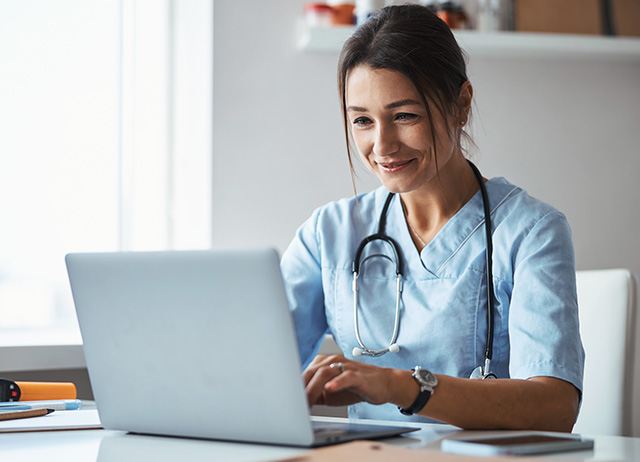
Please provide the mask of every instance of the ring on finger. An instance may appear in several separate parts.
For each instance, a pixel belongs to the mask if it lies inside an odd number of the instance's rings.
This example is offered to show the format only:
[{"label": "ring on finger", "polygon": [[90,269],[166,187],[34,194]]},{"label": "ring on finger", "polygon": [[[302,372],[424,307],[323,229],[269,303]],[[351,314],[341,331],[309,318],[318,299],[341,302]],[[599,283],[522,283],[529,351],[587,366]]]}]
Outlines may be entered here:
[{"label": "ring on finger", "polygon": [[342,362],[337,362],[339,363],[331,363],[329,367],[332,368],[338,368],[340,373],[343,373],[344,371],[344,366]]}]

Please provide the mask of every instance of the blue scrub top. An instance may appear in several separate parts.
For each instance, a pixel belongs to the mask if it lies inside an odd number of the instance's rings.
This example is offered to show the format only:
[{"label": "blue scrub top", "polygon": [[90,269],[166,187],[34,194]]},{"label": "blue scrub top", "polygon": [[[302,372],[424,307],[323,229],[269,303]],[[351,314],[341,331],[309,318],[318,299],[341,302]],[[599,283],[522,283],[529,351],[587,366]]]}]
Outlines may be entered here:
[{"label": "blue scrub top", "polygon": [[[493,224],[493,281],[496,303],[493,357],[491,370],[500,378],[526,379],[537,376],[549,376],[566,380],[582,391],[584,355],[579,333],[574,254],[570,228],[564,215],[500,177],[486,182]],[[398,244],[403,278],[398,344],[401,351],[375,358],[360,356],[357,360],[378,366],[411,369],[418,365],[436,373],[467,378],[476,367],[483,364],[486,339],[486,247],[482,196],[479,190],[420,253],[411,238],[399,197],[394,195],[388,214],[386,233]],[[381,187],[358,197],[330,203],[316,210],[300,228],[282,258],[281,266],[295,324],[301,359],[305,366],[313,359],[325,333],[330,332],[347,358],[353,359],[352,350],[358,344],[355,336],[352,283],[352,262],[361,239],[378,231],[379,218],[389,191]],[[370,350],[388,347],[393,332],[396,294],[395,265],[383,257],[368,257],[375,254],[392,255],[387,245],[379,241],[366,247],[359,277],[359,328],[362,341]],[[391,403],[378,406],[361,403],[349,407],[349,417],[389,420],[431,421],[419,416],[404,417]]]}]

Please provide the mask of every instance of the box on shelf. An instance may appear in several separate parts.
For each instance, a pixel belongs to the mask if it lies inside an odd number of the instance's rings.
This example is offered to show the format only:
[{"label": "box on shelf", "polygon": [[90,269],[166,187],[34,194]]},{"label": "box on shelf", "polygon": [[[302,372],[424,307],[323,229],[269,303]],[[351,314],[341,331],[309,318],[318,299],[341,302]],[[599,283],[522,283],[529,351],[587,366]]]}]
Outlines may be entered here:
[{"label": "box on shelf", "polygon": [[640,1],[636,0],[611,0],[612,6],[612,20],[614,34],[620,36],[631,36],[640,37]]},{"label": "box on shelf", "polygon": [[640,36],[640,1],[634,0],[514,0],[515,18],[515,27],[517,31],[530,32],[564,33],[629,36]]},{"label": "box on shelf", "polygon": [[515,0],[515,23],[517,31],[530,32],[565,33],[588,34],[603,34],[600,0]]}]

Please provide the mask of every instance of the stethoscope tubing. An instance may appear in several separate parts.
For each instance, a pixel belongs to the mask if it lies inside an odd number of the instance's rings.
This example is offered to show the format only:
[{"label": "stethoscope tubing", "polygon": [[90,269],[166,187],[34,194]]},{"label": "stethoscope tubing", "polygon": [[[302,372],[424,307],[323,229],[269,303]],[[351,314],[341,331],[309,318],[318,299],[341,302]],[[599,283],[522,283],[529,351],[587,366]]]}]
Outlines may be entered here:
[{"label": "stethoscope tubing", "polygon": [[[355,335],[360,348],[354,348],[354,353],[362,354],[375,357],[380,356],[390,351],[398,352],[399,348],[396,344],[399,331],[400,307],[400,301],[402,289],[401,255],[398,251],[398,247],[394,240],[385,234],[387,215],[394,193],[389,193],[386,199],[380,216],[378,229],[376,233],[366,237],[362,240],[357,249],[352,266],[353,274],[354,309]],[[397,284],[394,329],[389,347],[375,351],[365,346],[360,337],[358,318],[358,278],[360,270],[362,253],[366,245],[377,240],[381,240],[389,244],[394,256]],[[493,352],[494,328],[494,309],[492,259],[493,261],[492,226],[488,194],[482,175],[477,168],[471,161],[467,160],[479,184],[483,203],[486,244],[486,268],[487,282],[486,286],[487,306],[487,330],[484,368],[479,367],[472,373],[472,377],[483,378],[496,378],[495,374],[490,372],[490,364]],[[391,260],[387,255],[380,255]]]},{"label": "stethoscope tubing", "polygon": [[483,205],[485,221],[486,251],[486,266],[487,282],[486,286],[487,292],[487,336],[485,350],[485,359],[491,362],[493,349],[494,327],[494,313],[493,292],[494,294],[492,271],[493,251],[492,236],[491,232],[492,228],[491,216],[489,202],[488,193],[481,174],[477,168],[472,162],[468,161],[480,185],[480,189],[483,201]]}]

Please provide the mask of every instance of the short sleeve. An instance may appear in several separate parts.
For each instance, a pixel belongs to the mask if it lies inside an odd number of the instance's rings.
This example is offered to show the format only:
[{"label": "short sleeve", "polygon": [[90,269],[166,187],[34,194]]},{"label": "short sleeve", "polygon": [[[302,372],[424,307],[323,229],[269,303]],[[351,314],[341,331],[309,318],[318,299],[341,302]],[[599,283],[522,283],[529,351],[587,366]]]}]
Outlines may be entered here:
[{"label": "short sleeve", "polygon": [[316,211],[298,230],[293,240],[283,255],[281,261],[281,269],[294,322],[301,361],[304,368],[313,359],[323,339],[328,327],[324,307],[324,302],[321,260],[316,230],[320,211]]},{"label": "short sleeve", "polygon": [[549,376],[568,381],[582,391],[584,356],[579,330],[574,254],[570,228],[563,214],[553,211],[543,216],[525,236],[514,257],[514,280],[509,319],[509,328],[511,349],[510,366],[510,377],[524,379],[537,376]]}]

